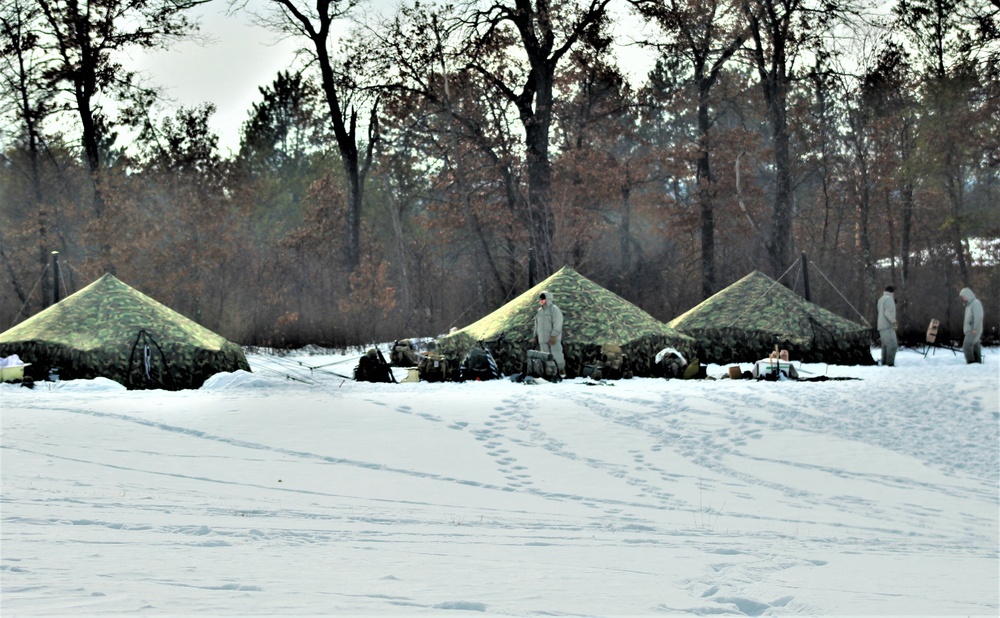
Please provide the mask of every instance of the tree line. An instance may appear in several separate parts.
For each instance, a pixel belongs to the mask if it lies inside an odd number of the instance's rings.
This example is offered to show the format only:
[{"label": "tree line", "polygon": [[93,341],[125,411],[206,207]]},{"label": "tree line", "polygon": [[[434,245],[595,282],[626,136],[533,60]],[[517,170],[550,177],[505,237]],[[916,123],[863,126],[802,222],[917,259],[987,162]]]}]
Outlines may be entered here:
[{"label": "tree line", "polygon": [[[130,50],[165,48],[199,34],[190,12],[204,0],[2,0],[0,11],[2,152],[0,163],[0,331],[47,307],[53,300],[52,251],[60,252],[63,291],[75,291],[106,271],[236,342],[266,346],[345,345],[437,334],[477,319],[566,264],[665,321],[756,269],[802,290],[802,254],[808,256],[813,301],[856,322],[871,323],[882,285],[895,284],[903,339],[921,340],[929,318],[942,319],[945,335],[961,336],[958,289],[971,286],[987,305],[1000,303],[1000,211],[997,207],[1000,154],[1000,4],[993,0],[901,0],[876,13],[858,0],[505,0],[451,4],[402,3],[386,14],[366,14],[357,0],[261,0],[260,23],[301,43],[299,61],[262,88],[241,127],[238,153],[223,156],[210,126],[213,104],[167,110],[159,90],[121,61]],[[642,80],[628,79],[615,54],[627,22],[646,24],[638,44],[656,56],[655,65]],[[997,330],[996,311],[987,311],[987,332]]]}]

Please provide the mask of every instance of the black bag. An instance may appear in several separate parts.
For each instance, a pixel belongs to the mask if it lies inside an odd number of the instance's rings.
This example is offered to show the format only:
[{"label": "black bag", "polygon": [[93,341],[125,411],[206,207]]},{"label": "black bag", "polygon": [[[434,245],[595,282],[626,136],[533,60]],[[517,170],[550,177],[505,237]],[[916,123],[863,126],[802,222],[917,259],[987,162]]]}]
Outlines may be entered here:
[{"label": "black bag", "polygon": [[359,363],[355,369],[354,374],[355,381],[374,382],[381,382],[394,383],[395,379],[392,373],[390,365],[385,361],[384,357],[379,350],[374,348],[369,350],[366,354],[359,359]]},{"label": "black bag", "polygon": [[680,379],[684,377],[688,364],[682,355],[677,351],[672,348],[666,348],[658,353],[655,360],[655,372],[657,376],[669,379]]},{"label": "black bag", "polygon": [[551,381],[560,381],[561,377],[559,374],[558,367],[551,353],[534,350],[528,350],[524,375]]},{"label": "black bag", "polygon": [[461,369],[461,379],[464,381],[476,381],[491,380],[500,378],[501,374],[491,354],[484,348],[477,347],[470,350],[462,364]]}]

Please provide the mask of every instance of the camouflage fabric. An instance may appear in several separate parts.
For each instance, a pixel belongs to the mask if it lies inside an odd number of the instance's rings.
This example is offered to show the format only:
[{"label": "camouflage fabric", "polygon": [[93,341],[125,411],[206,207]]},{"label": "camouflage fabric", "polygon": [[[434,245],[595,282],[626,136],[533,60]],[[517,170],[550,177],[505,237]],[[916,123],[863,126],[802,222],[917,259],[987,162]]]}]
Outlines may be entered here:
[{"label": "camouflage fabric", "polygon": [[694,339],[676,331],[622,298],[584,277],[569,267],[565,267],[487,316],[455,332],[438,339],[436,350],[452,359],[464,358],[465,353],[479,341],[484,341],[504,374],[511,375],[521,372],[527,351],[531,346],[540,291],[547,290],[552,294],[552,301],[563,311],[564,319],[562,342],[569,377],[580,375],[585,365],[594,365],[603,359],[602,345],[619,346],[635,376],[651,376],[655,354],[664,347],[672,347],[691,353],[694,349]]},{"label": "camouflage fabric", "polygon": [[870,332],[868,328],[836,315],[804,299],[759,271],[755,271],[669,322],[672,327],[694,337],[698,342],[698,358],[703,362],[723,364],[738,362],[752,362],[767,357],[774,349],[775,335],[779,338],[781,349],[788,349],[793,360],[850,365],[870,365],[874,363],[870,348]]},{"label": "camouflage fabric", "polygon": [[60,379],[84,379],[104,377],[117,381],[130,389],[157,388],[172,390],[200,387],[208,377],[220,372],[250,369],[242,349],[236,345],[123,283],[109,273],[98,280],[58,303],[0,334],[0,356],[19,355],[23,361],[32,363],[29,373],[36,379],[46,379],[50,370],[57,370]]}]

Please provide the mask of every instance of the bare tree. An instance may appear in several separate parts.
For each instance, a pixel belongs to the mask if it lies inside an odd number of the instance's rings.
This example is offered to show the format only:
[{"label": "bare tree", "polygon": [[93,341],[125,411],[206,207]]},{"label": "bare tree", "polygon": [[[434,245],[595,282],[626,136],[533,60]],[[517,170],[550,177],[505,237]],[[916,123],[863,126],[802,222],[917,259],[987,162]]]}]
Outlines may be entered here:
[{"label": "bare tree", "polygon": [[935,147],[929,153],[928,176],[941,186],[951,208],[944,226],[948,231],[950,244],[964,286],[970,285],[969,255],[965,245],[968,232],[967,192],[978,155],[973,151],[977,146],[966,134],[973,126],[975,91],[981,87],[978,81],[990,79],[990,69],[994,71],[1000,50],[995,11],[991,12],[985,0],[903,0],[894,7],[897,24],[914,45],[924,74],[924,92],[925,106],[934,112],[925,116],[922,129],[925,138],[933,141]]},{"label": "bare tree", "polygon": [[788,95],[792,84],[793,70],[801,39],[795,32],[799,15],[805,11],[805,0],[745,0],[740,6],[750,28],[752,44],[751,49],[752,63],[757,72],[770,126],[774,160],[775,186],[770,230],[767,246],[772,272],[776,277],[782,274],[791,261],[792,220],[794,216],[794,202],[788,114]]},{"label": "bare tree", "polygon": [[312,3],[296,0],[268,0],[274,11],[261,21],[267,26],[290,36],[305,39],[307,46],[301,50],[314,62],[319,73],[320,83],[347,183],[347,228],[346,259],[349,269],[354,270],[361,264],[361,216],[365,180],[371,167],[373,154],[379,135],[377,108],[377,98],[368,104],[367,135],[363,143],[358,133],[359,109],[356,103],[365,92],[354,79],[350,58],[338,59],[332,50],[338,44],[336,24],[346,18],[359,0],[318,0]]},{"label": "bare tree", "polygon": [[696,113],[698,148],[696,180],[700,214],[702,286],[702,296],[707,298],[716,292],[715,228],[715,180],[711,165],[712,91],[724,67],[744,45],[749,34],[736,6],[726,0],[701,0],[694,2],[675,0],[630,0],[634,7],[648,20],[656,22],[667,37],[667,42],[657,46],[665,53],[684,57],[689,63],[691,83],[696,91]]},{"label": "bare tree", "polygon": [[441,158],[442,170],[454,182],[448,183],[458,194],[467,237],[473,246],[472,256],[475,266],[478,303],[485,303],[489,286],[501,291],[506,289],[494,251],[498,243],[490,239],[476,210],[473,197],[478,191],[471,170],[477,158],[489,166],[497,183],[503,186],[506,208],[516,217],[524,210],[518,206],[524,202],[519,186],[514,158],[506,150],[509,140],[502,122],[489,121],[506,117],[509,104],[490,97],[488,88],[483,88],[464,67],[458,44],[462,23],[451,10],[437,7],[426,9],[420,5],[402,9],[392,20],[372,29],[368,36],[369,73],[379,76],[390,95],[395,117],[408,127],[402,130],[408,135],[423,134]]},{"label": "bare tree", "polygon": [[[31,189],[29,201],[22,206],[36,214],[38,273],[44,272],[49,259],[49,214],[45,204],[42,174],[42,121],[52,110],[54,91],[45,85],[42,75],[45,65],[45,58],[39,46],[38,30],[41,14],[37,5],[27,0],[4,0],[0,11],[0,99],[4,103],[1,113],[15,120],[17,139],[26,151],[29,168],[27,173]],[[8,264],[8,270],[22,303],[28,302],[27,296],[21,288],[13,268]],[[42,277],[41,295],[43,308],[51,295],[48,278]]]},{"label": "bare tree", "polygon": [[474,8],[469,19],[470,32],[465,70],[481,75],[497,93],[515,106],[524,134],[525,162],[527,181],[527,201],[524,213],[539,277],[546,276],[555,270],[553,244],[556,228],[551,205],[552,169],[550,154],[550,133],[553,122],[553,95],[559,64],[575,46],[598,44],[608,20],[608,0],[498,0],[481,10]]},{"label": "bare tree", "polygon": [[[64,86],[70,97],[72,107],[78,117],[84,155],[99,194],[99,176],[104,163],[102,159],[102,142],[110,137],[110,121],[99,101],[101,96],[122,97],[139,87],[136,74],[124,68],[115,58],[115,54],[130,48],[148,49],[165,47],[167,43],[195,33],[198,27],[184,13],[207,0],[36,0],[44,17],[44,45],[55,61],[46,72],[46,76],[53,84]],[[95,208],[99,216],[102,204],[99,197],[95,201]]]}]

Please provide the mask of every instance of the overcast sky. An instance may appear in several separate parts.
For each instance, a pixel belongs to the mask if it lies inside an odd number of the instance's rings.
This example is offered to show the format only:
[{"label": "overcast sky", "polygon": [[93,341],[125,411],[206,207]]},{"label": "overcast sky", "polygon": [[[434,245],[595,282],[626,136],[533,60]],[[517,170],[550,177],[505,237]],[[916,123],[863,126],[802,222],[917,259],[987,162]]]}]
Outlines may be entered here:
[{"label": "overcast sky", "polygon": [[[194,15],[200,19],[202,36],[208,38],[207,42],[184,42],[169,50],[146,54],[132,54],[131,59],[137,69],[143,71],[151,82],[162,87],[175,104],[191,107],[208,102],[214,103],[217,109],[211,124],[220,139],[220,149],[224,155],[238,150],[240,126],[245,122],[250,106],[261,99],[258,88],[272,84],[278,71],[290,68],[294,61],[294,51],[299,45],[294,41],[280,40],[276,34],[253,24],[251,16],[244,11],[234,15],[227,15],[228,3],[217,0],[194,9]],[[620,56],[629,57],[632,77],[642,79],[650,64],[643,54],[634,49],[619,49]],[[397,4],[396,0],[370,0],[359,8],[370,11],[378,9],[388,11]],[[635,32],[620,32],[618,43],[626,43]],[[249,0],[248,4],[262,6],[268,0]]]},{"label": "overcast sky", "polygon": [[279,70],[290,68],[296,47],[292,41],[279,41],[276,35],[252,24],[250,16],[245,13],[226,15],[227,3],[216,1],[194,9],[201,22],[201,34],[211,40],[204,43],[184,42],[167,51],[132,55],[134,66],[145,73],[150,81],[162,88],[175,104],[190,107],[209,102],[218,107],[211,126],[220,137],[220,147],[224,153],[238,149],[239,131],[252,104],[260,100],[259,87],[271,84]]}]

